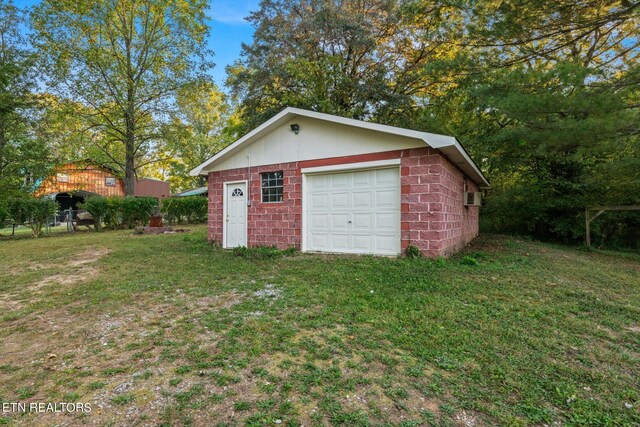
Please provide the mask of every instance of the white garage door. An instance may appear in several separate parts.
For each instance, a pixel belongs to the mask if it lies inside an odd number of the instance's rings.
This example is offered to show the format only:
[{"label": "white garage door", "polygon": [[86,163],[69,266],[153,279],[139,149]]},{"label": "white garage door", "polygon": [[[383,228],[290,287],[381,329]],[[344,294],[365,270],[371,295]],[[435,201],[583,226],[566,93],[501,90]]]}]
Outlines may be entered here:
[{"label": "white garage door", "polygon": [[396,255],[400,253],[400,186],[399,167],[392,168],[313,175],[308,175],[305,183],[306,211],[306,249],[310,251],[368,254]]}]

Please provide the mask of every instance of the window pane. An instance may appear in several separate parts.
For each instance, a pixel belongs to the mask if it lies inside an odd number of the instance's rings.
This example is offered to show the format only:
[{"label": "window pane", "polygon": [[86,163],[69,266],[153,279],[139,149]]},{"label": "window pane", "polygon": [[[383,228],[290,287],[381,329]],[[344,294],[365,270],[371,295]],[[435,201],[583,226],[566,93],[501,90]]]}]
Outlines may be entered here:
[{"label": "window pane", "polygon": [[262,194],[262,201],[266,203],[277,202],[283,202],[283,171],[278,171],[276,172],[267,172],[261,174]]}]

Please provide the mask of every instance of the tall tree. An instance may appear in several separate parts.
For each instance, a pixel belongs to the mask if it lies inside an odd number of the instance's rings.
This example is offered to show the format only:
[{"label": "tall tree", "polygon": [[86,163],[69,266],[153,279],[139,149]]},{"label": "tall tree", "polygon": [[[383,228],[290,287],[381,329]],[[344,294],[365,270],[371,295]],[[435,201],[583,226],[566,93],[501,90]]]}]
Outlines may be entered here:
[{"label": "tall tree", "polygon": [[228,68],[228,81],[234,96],[240,99],[245,121],[252,126],[286,106],[296,106],[345,116],[390,121],[389,116],[413,107],[416,95],[426,90],[423,77],[423,66],[439,57],[450,55],[452,47],[442,45],[440,28],[455,18],[456,9],[444,7],[434,7],[427,19],[419,19],[406,13],[411,6],[397,0],[265,0],[260,3],[260,9],[247,18],[256,28],[253,43],[243,45],[243,59]]},{"label": "tall tree", "polygon": [[11,1],[0,0],[0,178],[6,174],[6,168],[12,160],[9,152],[16,147],[26,131],[25,125],[27,110],[32,102],[31,92],[35,86],[35,79],[33,66],[35,57],[21,33],[20,28],[26,21],[24,12],[13,5]]},{"label": "tall tree", "polygon": [[86,132],[96,134],[90,140],[124,175],[126,194],[133,194],[137,171],[148,164],[157,161],[156,146],[161,138],[159,122],[166,118],[176,92],[187,83],[198,77],[203,78],[211,64],[206,46],[208,31],[205,13],[207,6],[207,0],[100,0],[89,2],[80,2],[73,0],[45,0],[33,10],[34,44],[41,50],[48,75],[47,84],[57,93],[68,96],[86,106],[76,111],[87,121]]},{"label": "tall tree", "polygon": [[216,85],[206,80],[200,80],[185,86],[178,91],[176,98],[177,110],[173,115],[172,120],[164,129],[165,135],[164,156],[166,160],[159,164],[164,172],[162,179],[168,179],[174,190],[186,189],[193,186],[202,186],[207,181],[201,177],[193,177],[188,174],[191,170],[211,157],[235,139],[234,129],[238,122],[237,118],[232,112],[226,96]]},{"label": "tall tree", "polygon": [[[586,205],[639,203],[640,181],[640,102],[640,39],[640,3],[620,1],[564,0],[553,2],[535,0],[516,7],[515,3],[470,0],[460,4],[470,17],[459,33],[460,53],[440,71],[452,73],[456,85],[436,99],[414,119],[420,126],[457,135],[482,162],[494,185],[486,200],[484,219],[496,229],[533,233],[539,237],[572,240],[582,237],[584,219],[581,215]],[[636,230],[640,222],[629,217],[626,229],[618,226],[618,238],[640,245],[640,234]]]}]

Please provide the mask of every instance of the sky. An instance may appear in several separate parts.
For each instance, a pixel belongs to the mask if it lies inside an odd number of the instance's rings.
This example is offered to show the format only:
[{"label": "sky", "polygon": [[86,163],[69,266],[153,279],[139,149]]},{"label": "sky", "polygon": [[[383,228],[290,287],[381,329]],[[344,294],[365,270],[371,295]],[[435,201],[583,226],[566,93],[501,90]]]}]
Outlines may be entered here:
[{"label": "sky", "polygon": [[[216,65],[210,73],[217,84],[222,87],[226,76],[224,68],[240,57],[241,46],[242,42],[250,42],[253,35],[253,27],[243,19],[252,11],[258,8],[259,0],[210,0],[208,15],[210,19],[211,33],[209,37],[209,47],[215,54],[213,60]],[[14,0],[14,4],[20,8],[29,7],[38,4],[40,0]]]}]

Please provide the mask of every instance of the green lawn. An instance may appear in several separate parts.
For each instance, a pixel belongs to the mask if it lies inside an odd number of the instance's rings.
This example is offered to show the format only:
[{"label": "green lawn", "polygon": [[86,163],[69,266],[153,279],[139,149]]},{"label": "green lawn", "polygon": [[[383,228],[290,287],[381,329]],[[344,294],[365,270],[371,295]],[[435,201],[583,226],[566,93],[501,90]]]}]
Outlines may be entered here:
[{"label": "green lawn", "polygon": [[131,230],[0,241],[0,401],[89,402],[94,410],[88,415],[15,415],[0,417],[0,424],[133,425],[402,425],[639,425],[640,419],[640,254],[592,252],[498,236],[483,236],[464,252],[447,260],[402,259],[296,254],[272,258],[249,250],[245,257],[207,245],[204,227],[192,227],[192,233],[150,236],[133,235]]}]

